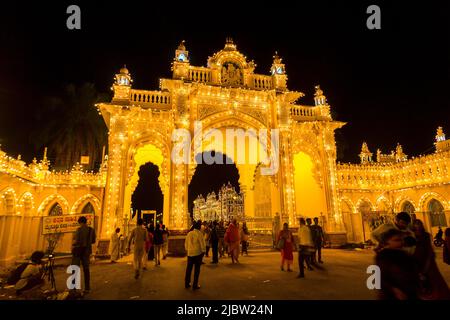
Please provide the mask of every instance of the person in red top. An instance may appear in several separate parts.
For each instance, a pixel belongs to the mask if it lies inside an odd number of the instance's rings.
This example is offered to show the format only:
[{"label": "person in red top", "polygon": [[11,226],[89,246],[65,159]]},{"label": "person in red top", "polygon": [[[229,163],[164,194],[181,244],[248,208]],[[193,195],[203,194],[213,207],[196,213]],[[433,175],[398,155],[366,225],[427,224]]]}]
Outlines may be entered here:
[{"label": "person in red top", "polygon": [[292,271],[291,266],[293,262],[294,238],[292,233],[289,229],[287,223],[283,223],[283,230],[280,231],[277,238],[277,244],[281,247],[277,248],[281,250],[281,271],[284,271],[284,266],[286,262],[287,265],[287,271],[290,272]]},{"label": "person in red top", "polygon": [[240,238],[239,229],[237,225],[237,221],[235,218],[230,224],[226,232],[225,237],[225,241],[228,245],[228,252],[230,253],[232,260],[233,265],[235,262],[239,263],[238,259],[239,253]]}]

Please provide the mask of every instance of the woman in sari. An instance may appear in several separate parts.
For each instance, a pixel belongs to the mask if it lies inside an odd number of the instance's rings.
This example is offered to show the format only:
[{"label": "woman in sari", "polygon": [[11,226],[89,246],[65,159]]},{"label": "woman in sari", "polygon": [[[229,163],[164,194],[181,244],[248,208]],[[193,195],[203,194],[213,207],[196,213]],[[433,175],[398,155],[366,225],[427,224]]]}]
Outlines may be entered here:
[{"label": "woman in sari", "polygon": [[289,229],[287,223],[283,223],[283,229],[279,233],[277,239],[277,246],[279,250],[280,248],[281,254],[281,271],[284,271],[284,266],[286,262],[287,265],[287,271],[292,273],[291,267],[290,267],[293,263],[294,238],[292,233]]},{"label": "woman in sari", "polygon": [[234,219],[230,224],[226,232],[225,237],[225,241],[228,245],[228,251],[231,256],[232,260],[232,263],[239,262],[238,260],[240,243],[240,237],[239,230],[236,219]]}]

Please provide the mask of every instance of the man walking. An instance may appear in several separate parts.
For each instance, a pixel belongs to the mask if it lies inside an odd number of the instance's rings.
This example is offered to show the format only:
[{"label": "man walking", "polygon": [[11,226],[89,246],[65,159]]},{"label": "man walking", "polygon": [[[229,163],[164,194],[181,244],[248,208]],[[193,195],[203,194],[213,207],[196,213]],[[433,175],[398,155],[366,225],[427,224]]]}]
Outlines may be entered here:
[{"label": "man walking", "polygon": [[163,236],[163,232],[160,227],[160,226],[159,222],[156,226],[154,233],[153,243],[154,251],[155,262],[155,266],[159,266],[161,263],[161,253],[163,249],[164,240]]},{"label": "man walking", "polygon": [[90,271],[89,267],[90,261],[90,256],[92,253],[92,246],[96,241],[96,237],[95,230],[87,225],[87,219],[85,216],[81,216],[78,220],[80,226],[76,231],[73,237],[72,248],[72,265],[76,265],[78,266],[82,265],[83,269],[85,286],[84,293],[89,293],[90,289]]},{"label": "man walking", "polygon": [[225,243],[224,238],[226,231],[225,227],[224,226],[224,222],[222,221],[220,221],[217,229],[218,241],[218,249],[220,258],[222,258],[224,256],[225,250]]},{"label": "man walking", "polygon": [[188,257],[185,278],[185,288],[191,288],[191,277],[193,266],[195,266],[194,275],[193,289],[196,290],[200,288],[199,284],[198,284],[203,255],[205,254],[206,250],[206,246],[203,233],[200,230],[202,225],[201,221],[197,221],[194,225],[193,229],[189,232],[186,238],[185,243],[185,248],[187,252]]},{"label": "man walking", "polygon": [[299,243],[298,254],[299,270],[300,270],[299,274],[297,278],[304,278],[304,262],[306,262],[307,268],[312,271],[313,269],[311,266],[310,255],[311,257],[311,251],[313,247],[311,232],[310,227],[306,226],[306,222],[304,218],[300,218],[300,226],[298,230],[298,238]]},{"label": "man walking", "polygon": [[218,253],[219,238],[218,235],[218,225],[217,221],[214,221],[212,225],[210,236],[210,240],[211,244],[213,257],[212,258],[212,262],[213,264],[217,264],[219,262]]},{"label": "man walking", "polygon": [[[322,258],[321,251],[324,238],[324,235],[322,227],[318,224],[320,220],[316,217],[312,220],[314,220],[314,225],[311,226],[311,227],[313,238],[314,249],[315,249],[313,257],[313,262],[316,263],[316,262],[323,263]],[[317,252],[317,256],[316,258],[316,254]]]},{"label": "man walking", "polygon": [[143,256],[145,252],[145,243],[149,241],[147,229],[143,227],[144,220],[140,217],[137,222],[137,226],[131,233],[128,245],[128,248],[130,248],[132,242],[134,242],[134,259],[135,279],[138,279],[143,266]]}]

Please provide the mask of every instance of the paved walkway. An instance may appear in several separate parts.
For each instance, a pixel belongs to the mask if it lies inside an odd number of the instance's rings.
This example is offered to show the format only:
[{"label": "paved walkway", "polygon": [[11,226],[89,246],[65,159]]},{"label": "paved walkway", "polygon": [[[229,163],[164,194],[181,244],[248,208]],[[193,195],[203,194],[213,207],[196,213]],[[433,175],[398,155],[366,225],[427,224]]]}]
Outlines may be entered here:
[{"label": "paved walkway", "polygon": [[[325,249],[323,254],[325,263],[323,271],[315,270],[310,272],[306,271],[306,279],[296,279],[297,272],[281,272],[279,268],[279,252],[250,252],[250,256],[241,257],[241,264],[232,265],[228,258],[224,259],[217,265],[209,264],[210,258],[203,259],[207,264],[203,264],[200,279],[201,289],[197,291],[185,289],[184,284],[185,258],[170,258],[163,260],[161,266],[156,267],[152,264],[139,280],[135,280],[130,256],[115,264],[100,262],[91,266],[92,292],[84,299],[178,299],[182,300],[199,299],[308,299],[372,299],[376,298],[375,292],[367,289],[366,284],[367,275],[366,270],[373,260],[373,252],[368,250],[356,251],[332,249]],[[62,268],[56,269],[57,289],[63,290],[67,276]],[[438,251],[438,264],[446,279],[450,284],[450,266],[442,264],[442,252]],[[293,270],[299,270],[296,263]],[[0,299],[8,299],[7,294]]]}]

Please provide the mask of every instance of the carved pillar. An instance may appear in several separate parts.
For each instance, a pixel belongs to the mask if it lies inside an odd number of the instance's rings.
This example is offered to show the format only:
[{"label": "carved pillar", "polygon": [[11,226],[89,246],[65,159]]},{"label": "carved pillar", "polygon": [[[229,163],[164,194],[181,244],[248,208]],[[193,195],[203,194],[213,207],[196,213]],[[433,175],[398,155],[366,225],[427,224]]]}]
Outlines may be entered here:
[{"label": "carved pillar", "polygon": [[170,206],[169,225],[170,229],[183,231],[188,230],[189,226],[188,199],[188,164],[177,164],[171,163],[171,184],[170,191],[171,201]]},{"label": "carved pillar", "polygon": [[113,118],[111,121],[111,125],[109,139],[108,172],[105,193],[101,231],[101,238],[108,238],[114,228],[123,224],[123,214],[122,209],[123,205],[124,181],[124,177],[126,173],[125,163],[126,161],[127,139],[126,134],[124,131],[125,123],[123,119],[119,118]]},{"label": "carved pillar", "polygon": [[298,223],[295,211],[294,183],[293,178],[293,162],[292,151],[290,145],[290,132],[286,130],[280,129],[280,136],[279,159],[280,166],[279,169],[280,184],[279,182],[281,215],[281,223],[288,222],[290,226],[299,224]]},{"label": "carved pillar", "polygon": [[342,212],[341,214],[338,201],[336,169],[336,148],[334,134],[334,130],[336,127],[327,123],[327,124],[323,126],[321,131],[323,152],[322,153],[324,168],[324,183],[326,194],[328,217],[330,231],[344,231]]}]

